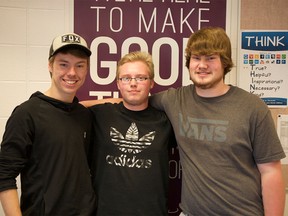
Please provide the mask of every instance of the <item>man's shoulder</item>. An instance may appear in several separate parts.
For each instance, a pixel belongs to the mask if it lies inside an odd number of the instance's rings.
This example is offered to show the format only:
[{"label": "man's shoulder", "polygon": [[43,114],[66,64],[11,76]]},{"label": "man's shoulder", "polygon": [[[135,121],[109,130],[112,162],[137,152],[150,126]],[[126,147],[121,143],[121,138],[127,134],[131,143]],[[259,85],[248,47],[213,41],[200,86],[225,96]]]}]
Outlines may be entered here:
[{"label": "man's shoulder", "polygon": [[40,99],[36,97],[32,97],[34,98],[31,98],[25,101],[18,105],[14,108],[13,112],[35,112],[35,110],[39,104]]},{"label": "man's shoulder", "polygon": [[100,112],[98,111],[104,112],[106,111],[107,112],[111,110],[112,109],[117,109],[118,106],[119,108],[119,104],[115,103],[113,103],[107,102],[107,103],[92,105],[94,106],[89,107],[89,110],[93,112]]}]

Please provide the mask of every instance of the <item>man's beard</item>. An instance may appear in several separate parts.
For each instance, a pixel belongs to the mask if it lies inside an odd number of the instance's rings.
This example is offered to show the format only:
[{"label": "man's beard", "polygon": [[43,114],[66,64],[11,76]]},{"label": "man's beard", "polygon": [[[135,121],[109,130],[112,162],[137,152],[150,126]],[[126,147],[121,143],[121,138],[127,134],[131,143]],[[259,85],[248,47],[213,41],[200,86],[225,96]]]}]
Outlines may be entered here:
[{"label": "man's beard", "polygon": [[206,82],[200,82],[196,80],[198,79],[191,79],[194,84],[197,88],[204,89],[210,89],[222,82],[222,77],[219,77],[218,79]]}]

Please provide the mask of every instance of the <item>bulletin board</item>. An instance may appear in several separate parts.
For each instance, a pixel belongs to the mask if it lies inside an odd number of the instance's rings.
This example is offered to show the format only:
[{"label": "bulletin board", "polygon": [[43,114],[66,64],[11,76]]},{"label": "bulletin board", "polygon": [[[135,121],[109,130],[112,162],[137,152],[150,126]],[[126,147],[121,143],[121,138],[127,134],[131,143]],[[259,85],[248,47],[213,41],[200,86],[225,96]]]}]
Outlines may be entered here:
[{"label": "bulletin board", "polygon": [[[281,115],[283,114],[288,115],[288,108],[271,108],[270,111],[271,109],[272,116],[274,120],[275,124],[276,128],[277,126],[277,118],[279,114]],[[287,164],[283,164],[282,167],[282,169],[285,181],[286,189],[288,189],[288,166]],[[286,160],[288,156],[286,152]]]},{"label": "bulletin board", "polygon": [[[288,5],[288,0],[262,0],[260,5],[258,0],[241,0],[240,15],[241,18],[240,23],[240,31],[247,30],[281,30],[288,31],[288,15],[287,11]],[[270,108],[276,127],[277,125],[277,118],[279,114],[288,114],[288,107],[282,108]],[[286,188],[288,188],[288,165],[282,165],[282,168],[284,176]]]}]

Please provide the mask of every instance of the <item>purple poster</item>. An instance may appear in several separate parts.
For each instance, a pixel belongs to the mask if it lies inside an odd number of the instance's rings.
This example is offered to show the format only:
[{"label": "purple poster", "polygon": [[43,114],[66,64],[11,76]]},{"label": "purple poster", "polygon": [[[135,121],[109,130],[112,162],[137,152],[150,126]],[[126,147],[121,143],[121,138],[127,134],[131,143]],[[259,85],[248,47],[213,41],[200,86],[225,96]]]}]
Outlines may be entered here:
[{"label": "purple poster", "polygon": [[155,67],[155,86],[150,93],[154,93],[172,87],[177,87],[188,82],[189,77],[187,77],[188,72],[184,65],[184,53],[186,44],[190,34],[199,29],[206,26],[217,26],[225,28],[226,14],[226,0],[136,0],[74,0],[74,31],[84,37],[92,50],[90,72],[85,84],[79,91],[78,96],[81,100],[92,99],[99,99],[107,97],[118,97],[119,93],[115,82],[116,66],[117,62],[122,56],[130,51],[140,50],[147,51],[152,54]]},{"label": "purple poster", "polygon": [[[152,94],[169,88],[182,86],[190,83],[188,71],[185,67],[185,47],[190,34],[203,27],[210,26],[217,26],[225,28],[226,24],[226,0],[74,0],[74,32],[83,36],[86,40],[92,51],[90,67],[90,71],[87,77],[85,85],[79,90],[77,95],[80,100],[95,99],[100,99],[110,97],[120,97],[115,81],[117,61],[124,55],[131,51],[139,50],[146,51],[152,54],[155,68],[155,85],[151,92]],[[179,208],[181,189],[181,166],[179,162],[179,157],[177,149],[172,149],[170,153],[170,160],[169,164],[170,170],[169,215],[179,215],[181,211]]]}]

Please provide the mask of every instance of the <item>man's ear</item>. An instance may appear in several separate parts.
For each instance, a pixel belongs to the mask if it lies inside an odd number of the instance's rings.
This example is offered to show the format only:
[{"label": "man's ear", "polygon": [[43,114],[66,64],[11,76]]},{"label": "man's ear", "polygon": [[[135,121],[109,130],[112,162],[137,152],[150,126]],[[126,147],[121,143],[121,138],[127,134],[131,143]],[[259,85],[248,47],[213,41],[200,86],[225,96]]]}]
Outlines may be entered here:
[{"label": "man's ear", "polygon": [[52,63],[48,63],[48,70],[51,78],[52,78],[52,74],[53,68],[52,67]]},{"label": "man's ear", "polygon": [[154,80],[151,80],[150,83],[150,89],[152,89],[153,88],[155,83]]},{"label": "man's ear", "polygon": [[120,86],[119,88],[120,83],[119,85],[119,80],[117,78],[116,82],[118,90],[120,91]]}]

